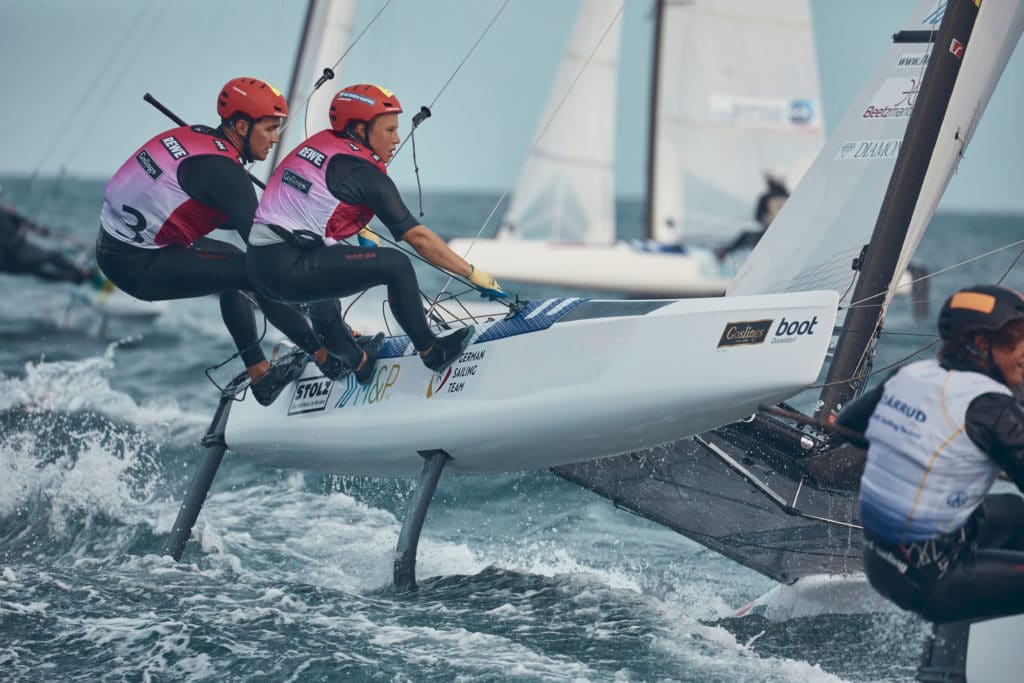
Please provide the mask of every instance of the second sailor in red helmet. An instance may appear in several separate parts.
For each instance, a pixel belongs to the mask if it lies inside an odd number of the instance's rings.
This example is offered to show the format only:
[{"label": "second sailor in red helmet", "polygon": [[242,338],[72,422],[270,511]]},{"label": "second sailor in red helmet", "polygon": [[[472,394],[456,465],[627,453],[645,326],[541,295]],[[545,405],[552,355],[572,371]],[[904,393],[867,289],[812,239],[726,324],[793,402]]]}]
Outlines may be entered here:
[{"label": "second sailor in red helmet", "polygon": [[[332,128],[318,132],[292,150],[274,172],[258,208],[251,238],[249,268],[254,281],[267,295],[289,302],[323,302],[311,317],[324,346],[355,369],[361,380],[369,379],[375,357],[363,353],[347,339],[337,311],[337,299],[377,285],[387,285],[390,308],[429,369],[442,371],[462,353],[472,336],[472,326],[435,338],[422,310],[417,279],[409,258],[398,249],[375,249],[380,240],[365,226],[376,215],[397,240],[406,240],[428,263],[468,279],[485,296],[502,299],[507,296],[493,277],[463,260],[434,232],[417,221],[402,200],[386,168],[400,142],[398,116],[403,110],[393,92],[376,85],[360,84],[344,88],[333,98],[329,113]],[[361,247],[337,242],[359,234]]]},{"label": "second sailor in red helmet", "polygon": [[[271,403],[293,376],[297,368],[281,366],[271,368],[260,347],[252,305],[242,292],[253,289],[246,268],[246,254],[232,244],[206,237],[216,228],[236,230],[247,240],[258,201],[243,163],[266,159],[277,139],[281,121],[288,114],[284,96],[270,84],[255,78],[235,78],[219,91],[216,108],[222,122],[217,128],[184,125],[158,134],[133,153],[107,184],[96,251],[97,261],[106,276],[125,292],[147,301],[189,298],[219,293],[222,316],[253,382],[253,393],[263,405]],[[324,362],[329,360],[303,315],[291,306],[257,295],[257,301],[269,321],[301,347]]]}]

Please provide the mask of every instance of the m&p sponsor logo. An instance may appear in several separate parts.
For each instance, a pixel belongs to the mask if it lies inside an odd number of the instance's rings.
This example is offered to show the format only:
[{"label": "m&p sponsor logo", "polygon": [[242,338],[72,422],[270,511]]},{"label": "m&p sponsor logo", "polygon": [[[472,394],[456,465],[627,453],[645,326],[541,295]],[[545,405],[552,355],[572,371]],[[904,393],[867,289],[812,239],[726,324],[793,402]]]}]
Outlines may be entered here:
[{"label": "m&p sponsor logo", "polygon": [[767,337],[774,321],[773,319],[763,319],[765,320],[731,322],[727,323],[718,343],[717,347],[752,345],[763,343]]},{"label": "m&p sponsor logo", "polygon": [[289,406],[288,415],[298,414],[324,410],[328,403],[333,383],[331,379],[324,376],[300,380],[297,384]]},{"label": "m&p sponsor logo", "polygon": [[381,403],[389,399],[392,394],[392,389],[399,377],[401,366],[397,364],[385,364],[378,364],[370,381],[365,385],[360,385],[353,374],[349,374],[346,378],[346,385],[335,407],[340,408],[351,406],[371,405]]}]

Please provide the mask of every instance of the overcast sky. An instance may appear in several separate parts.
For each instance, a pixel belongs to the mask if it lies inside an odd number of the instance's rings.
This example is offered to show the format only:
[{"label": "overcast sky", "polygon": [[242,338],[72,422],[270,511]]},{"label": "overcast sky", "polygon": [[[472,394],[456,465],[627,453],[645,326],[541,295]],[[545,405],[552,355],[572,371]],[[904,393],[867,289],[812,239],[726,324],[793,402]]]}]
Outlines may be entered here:
[{"label": "overcast sky", "polygon": [[[109,177],[137,146],[171,124],[140,98],[149,91],[190,122],[216,124],[214,101],[220,86],[235,75],[259,77],[287,89],[307,4],[296,0],[0,0],[0,21],[5,33],[0,45],[0,92],[4,92],[0,150],[0,174],[55,173],[63,166],[76,175]],[[537,127],[550,84],[580,1],[576,0],[512,0],[482,42],[437,101],[432,119],[417,133],[417,157],[426,188],[504,191],[514,182]],[[376,82],[394,89],[408,112],[433,101],[504,0],[393,0],[343,63],[344,73],[331,89],[353,82]],[[874,68],[891,35],[913,11],[917,0],[811,0],[827,129],[831,130]],[[1024,104],[1024,58],[1018,50],[1003,76],[959,172],[943,201],[943,208],[1024,211],[1024,141],[1019,127]],[[642,191],[652,0],[629,0],[623,15],[622,59],[617,111],[623,124],[617,136],[617,182],[620,194],[636,196]],[[364,29],[387,0],[363,0],[356,12],[356,33]],[[412,157],[406,151],[391,169],[400,187],[412,187]]]}]

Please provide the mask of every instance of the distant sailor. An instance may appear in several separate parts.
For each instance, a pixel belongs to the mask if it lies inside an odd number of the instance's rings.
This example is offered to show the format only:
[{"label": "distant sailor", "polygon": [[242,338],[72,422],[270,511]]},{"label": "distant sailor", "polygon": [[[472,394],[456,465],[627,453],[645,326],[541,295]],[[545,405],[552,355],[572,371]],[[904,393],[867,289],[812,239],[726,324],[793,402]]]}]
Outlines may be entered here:
[{"label": "distant sailor", "polygon": [[[362,84],[346,87],[334,96],[329,111],[331,128],[320,131],[294,148],[276,169],[261,200],[250,242],[249,269],[255,283],[268,295],[286,302],[313,302],[311,316],[318,334],[330,352],[354,368],[361,383],[371,379],[377,350],[362,352],[345,337],[336,298],[350,295],[372,286],[387,285],[390,308],[429,369],[441,371],[453,362],[467,346],[475,329],[467,327],[437,338],[428,325],[422,308],[416,276],[409,258],[397,249],[378,248],[380,238],[366,226],[376,214],[397,240],[405,240],[429,263],[467,278],[485,296],[493,299],[507,296],[492,276],[466,262],[430,229],[418,222],[403,202],[386,168],[399,142],[398,115],[403,109],[393,93],[379,86]],[[357,235],[360,247],[338,242]]]},{"label": "distant sailor", "polygon": [[49,232],[26,217],[11,206],[0,204],[0,271],[15,274],[33,275],[44,280],[79,284],[89,281],[102,283],[103,279],[95,268],[84,267],[77,264],[60,251],[52,249],[46,249],[32,242],[28,237],[31,232]]},{"label": "distant sailor", "polygon": [[[118,287],[141,300],[156,301],[219,294],[222,317],[248,370],[255,398],[263,405],[270,404],[301,368],[297,364],[270,366],[260,347],[252,305],[243,292],[253,288],[246,271],[246,254],[231,244],[206,237],[216,228],[234,230],[247,239],[257,204],[255,191],[242,164],[265,159],[278,139],[279,125],[288,112],[284,97],[274,86],[255,78],[235,78],[219,91],[216,106],[222,123],[215,129],[204,126],[181,126],[156,135],[133,154],[107,184],[96,251],[99,266]],[[255,295],[268,320],[321,363],[331,367],[328,354],[321,348],[304,316],[293,307]]]},{"label": "distant sailor", "polygon": [[859,511],[864,530],[864,567],[869,581],[877,591],[900,606],[937,623],[990,618],[1024,613],[1024,499],[1015,494],[989,494],[990,489],[1002,470],[1019,489],[1024,490],[1024,412],[1012,393],[1024,384],[1024,296],[1004,287],[980,285],[959,290],[944,303],[937,324],[943,344],[937,359],[920,361],[903,367],[883,383],[848,405],[837,418],[840,425],[864,432],[870,447],[859,493]]},{"label": "distant sailor", "polygon": [[778,173],[767,172],[763,175],[768,188],[759,197],[755,206],[754,218],[761,228],[757,230],[748,230],[741,232],[729,245],[716,249],[716,255],[720,260],[737,250],[746,249],[751,249],[758,243],[790,196],[784,180]]}]

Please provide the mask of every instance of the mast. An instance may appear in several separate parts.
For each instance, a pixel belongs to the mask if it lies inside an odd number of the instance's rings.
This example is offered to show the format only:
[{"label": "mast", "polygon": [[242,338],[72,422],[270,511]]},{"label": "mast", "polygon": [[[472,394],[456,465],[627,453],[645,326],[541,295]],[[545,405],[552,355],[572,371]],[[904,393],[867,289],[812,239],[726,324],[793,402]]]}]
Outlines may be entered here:
[{"label": "mast", "polygon": [[[287,93],[290,118],[295,116],[301,104],[301,100],[297,93],[299,85],[300,73],[303,69],[304,61],[310,58],[306,54],[315,19],[317,0],[308,0],[305,20],[288,87]],[[276,144],[273,149],[268,167],[272,172],[277,166],[280,155],[289,150],[282,151],[283,144]]]},{"label": "mast", "polygon": [[[863,385],[863,375],[869,366],[882,325],[890,287],[946,111],[979,9],[973,0],[949,0],[916,100],[872,236],[859,265],[860,273],[821,396],[818,414],[827,418],[838,412]],[[902,31],[894,36],[894,42],[928,42],[932,36],[930,32]]]},{"label": "mast", "polygon": [[654,239],[654,228],[653,223],[655,219],[654,194],[656,166],[656,146],[658,113],[660,90],[660,60],[663,26],[663,22],[666,0],[656,0],[650,88],[648,139],[647,175],[645,193],[645,238]]}]

